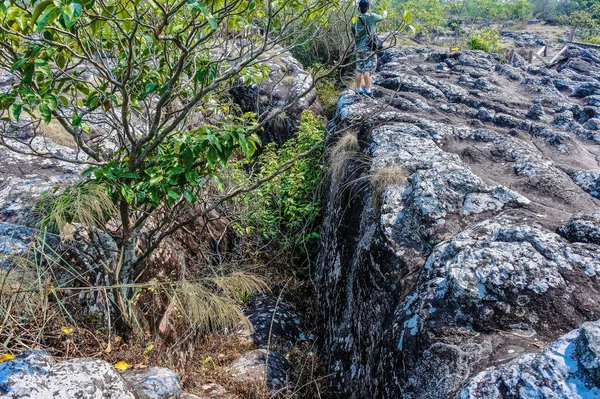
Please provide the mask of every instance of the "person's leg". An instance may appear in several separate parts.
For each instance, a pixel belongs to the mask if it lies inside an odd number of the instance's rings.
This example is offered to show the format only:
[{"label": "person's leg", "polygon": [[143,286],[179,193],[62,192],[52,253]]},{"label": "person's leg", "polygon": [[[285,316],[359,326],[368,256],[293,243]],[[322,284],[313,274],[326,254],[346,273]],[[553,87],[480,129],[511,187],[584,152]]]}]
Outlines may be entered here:
[{"label": "person's leg", "polygon": [[365,82],[365,86],[367,90],[371,90],[371,85],[372,79],[371,74],[370,72],[366,72],[363,74]]},{"label": "person's leg", "polygon": [[358,72],[356,73],[355,84],[356,90],[361,90],[361,87],[363,78],[363,74],[362,72]]}]

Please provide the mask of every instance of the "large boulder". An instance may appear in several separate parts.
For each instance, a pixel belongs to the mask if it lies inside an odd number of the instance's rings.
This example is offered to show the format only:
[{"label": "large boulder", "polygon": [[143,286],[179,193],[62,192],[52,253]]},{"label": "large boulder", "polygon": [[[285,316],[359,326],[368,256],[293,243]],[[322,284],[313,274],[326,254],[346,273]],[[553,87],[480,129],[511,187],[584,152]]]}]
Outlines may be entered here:
[{"label": "large boulder", "polygon": [[0,391],[2,398],[59,399],[84,398],[126,398],[137,399],[135,394],[113,366],[103,361],[95,359],[76,359],[58,362],[45,352],[31,351],[19,356],[15,359],[0,364]]},{"label": "large boulder", "polygon": [[[493,56],[479,51],[443,52],[429,50],[392,48],[382,53],[379,73],[375,74],[374,100],[345,92],[339,100],[336,118],[329,123],[329,184],[327,188],[322,248],[315,276],[323,326],[320,342],[328,367],[330,388],[344,397],[448,398],[457,393],[477,372],[527,353],[600,316],[600,285],[596,277],[600,270],[600,247],[596,241],[598,199],[594,196],[600,156],[600,135],[584,126],[600,103],[582,97],[595,95],[600,61],[597,53],[573,47],[556,70],[522,64],[503,65]],[[588,68],[580,73],[566,63],[581,59]]]},{"label": "large boulder", "polygon": [[93,398],[146,399],[175,399],[183,396],[178,376],[169,369],[154,367],[146,369],[118,372],[111,364],[99,359],[83,358],[60,361],[54,360],[48,353],[41,351],[28,351],[13,359],[0,364],[0,397],[10,399],[71,399],[76,398],[89,399]]}]

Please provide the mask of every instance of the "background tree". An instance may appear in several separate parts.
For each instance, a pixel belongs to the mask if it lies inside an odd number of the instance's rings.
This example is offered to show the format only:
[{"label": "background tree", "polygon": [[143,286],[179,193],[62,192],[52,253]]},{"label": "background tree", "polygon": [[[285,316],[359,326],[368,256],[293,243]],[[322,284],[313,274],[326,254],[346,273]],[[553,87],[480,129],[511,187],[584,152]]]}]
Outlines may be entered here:
[{"label": "background tree", "polygon": [[[252,156],[260,143],[255,133],[262,125],[286,110],[282,108],[259,115],[237,112],[223,93],[233,85],[252,85],[269,76],[264,62],[308,41],[315,25],[326,25],[325,11],[337,6],[325,0],[300,1],[224,0],[205,1],[191,0],[44,0],[33,3],[11,0],[0,4],[0,67],[15,74],[14,84],[0,96],[3,125],[0,134],[0,143],[14,151],[86,165],[84,185],[93,184],[106,190],[115,207],[103,207],[90,217],[101,228],[110,218],[117,222],[110,234],[115,236],[119,250],[117,263],[107,265],[107,284],[120,287],[114,291],[120,311],[127,324],[131,324],[134,316],[129,305],[132,295],[130,284],[143,272],[148,255],[165,238],[183,226],[212,211],[229,198],[258,186],[236,188],[226,193],[218,193],[220,171],[230,158]],[[47,145],[41,127],[56,122],[76,145],[77,155],[69,157]],[[140,231],[148,229],[146,251],[140,256],[136,251]],[[78,221],[78,214],[63,206],[62,220],[68,224]],[[15,127],[33,132],[25,140],[15,133]],[[68,203],[76,187],[70,189],[63,202]],[[313,88],[310,84],[298,97],[305,95]]]}]

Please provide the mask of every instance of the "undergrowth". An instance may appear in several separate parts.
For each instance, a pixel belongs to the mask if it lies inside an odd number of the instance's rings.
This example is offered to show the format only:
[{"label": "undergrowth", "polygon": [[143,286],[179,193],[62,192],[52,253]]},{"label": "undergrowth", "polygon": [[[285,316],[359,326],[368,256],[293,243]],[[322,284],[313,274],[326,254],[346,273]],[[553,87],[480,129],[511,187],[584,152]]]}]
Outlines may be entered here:
[{"label": "undergrowth", "polygon": [[234,179],[249,184],[271,175],[284,163],[289,161],[317,146],[315,150],[307,156],[294,162],[292,167],[278,177],[267,182],[257,189],[249,193],[235,205],[247,207],[233,227],[242,235],[257,235],[264,242],[277,242],[283,249],[297,251],[303,257],[310,256],[310,248],[319,238],[319,229],[316,222],[321,214],[321,203],[319,189],[323,174],[322,164],[324,128],[322,120],[316,117],[309,111],[303,111],[299,132],[280,147],[273,143],[267,144],[255,163],[243,165],[251,170],[251,174],[237,173]]}]

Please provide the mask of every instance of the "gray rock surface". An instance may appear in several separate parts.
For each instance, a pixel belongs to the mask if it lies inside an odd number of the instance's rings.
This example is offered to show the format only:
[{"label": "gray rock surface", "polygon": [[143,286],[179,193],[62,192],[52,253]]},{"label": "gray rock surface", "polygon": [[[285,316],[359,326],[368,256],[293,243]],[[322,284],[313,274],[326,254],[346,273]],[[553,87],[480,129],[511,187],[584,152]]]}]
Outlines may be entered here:
[{"label": "gray rock surface", "polygon": [[56,361],[48,353],[41,351],[28,351],[18,356],[12,360],[0,363],[0,398],[27,399],[71,399],[75,398],[88,399],[114,398],[123,399],[169,399],[182,397],[183,394],[177,374],[168,369],[155,367],[144,369],[119,372],[110,364],[100,359],[82,358],[63,361]]},{"label": "gray rock surface", "polygon": [[46,352],[31,351],[19,356],[15,359],[0,364],[0,396],[9,399],[22,399],[26,398],[37,399],[110,398],[137,399],[134,393],[112,365],[103,361],[95,359],[76,359],[59,362],[54,361]]},{"label": "gray rock surface", "polygon": [[245,333],[250,339],[252,344],[259,348],[265,349],[268,347],[280,349],[285,352],[290,351],[301,335],[298,326],[300,322],[298,318],[288,310],[286,305],[267,298],[256,298],[244,309],[244,313],[247,317],[250,324],[250,330]]},{"label": "gray rock surface", "polygon": [[382,54],[380,69],[375,76],[374,100],[346,92],[339,100],[336,118],[329,124],[330,170],[331,180],[327,189],[322,249],[315,276],[322,322],[321,347],[328,366],[330,388],[342,397],[358,397],[451,398],[481,370],[531,353],[563,334],[600,317],[600,285],[596,274],[600,271],[600,248],[595,240],[597,221],[593,216],[600,204],[594,193],[600,169],[600,135],[584,126],[599,109],[595,99],[600,85],[596,76],[600,66],[598,52],[573,48],[555,69],[546,69],[519,62],[507,67],[491,55],[476,51],[449,53],[427,50],[391,48]]},{"label": "gray rock surface", "polygon": [[[0,221],[17,222],[30,225],[34,222],[31,213],[32,201],[40,198],[41,194],[58,186],[75,183],[80,180],[80,172],[83,167],[59,160],[39,158],[34,156],[21,154],[0,146]],[[41,151],[48,152],[67,157],[71,156],[75,157],[75,150],[68,147],[57,145],[50,140],[42,137],[36,137],[31,145]],[[26,150],[24,146],[15,144],[16,147]]]},{"label": "gray rock surface", "polygon": [[573,399],[595,398],[600,397],[599,379],[600,357],[600,322],[589,322],[583,324],[580,329],[569,332],[538,353],[524,355],[506,365],[489,368],[472,378],[465,388],[457,395],[456,399],[505,398],[540,398]]},{"label": "gray rock surface", "polygon": [[127,370],[121,373],[121,377],[128,383],[138,395],[143,395],[144,398],[151,399],[168,399],[181,396],[182,392],[178,375],[169,369],[156,367],[145,368],[147,369],[133,370]]},{"label": "gray rock surface", "polygon": [[290,369],[290,364],[283,356],[276,352],[263,349],[258,349],[246,353],[234,361],[230,366],[232,376],[239,381],[257,386],[264,384],[271,390],[282,390],[292,385]]}]

